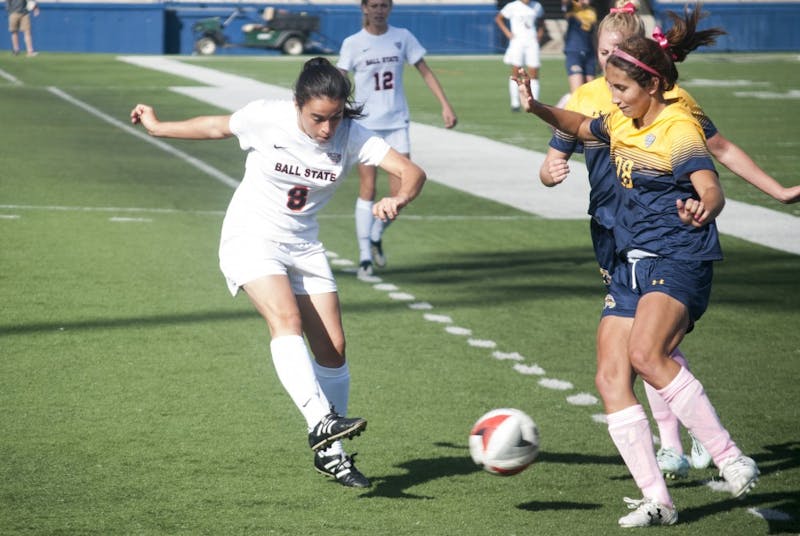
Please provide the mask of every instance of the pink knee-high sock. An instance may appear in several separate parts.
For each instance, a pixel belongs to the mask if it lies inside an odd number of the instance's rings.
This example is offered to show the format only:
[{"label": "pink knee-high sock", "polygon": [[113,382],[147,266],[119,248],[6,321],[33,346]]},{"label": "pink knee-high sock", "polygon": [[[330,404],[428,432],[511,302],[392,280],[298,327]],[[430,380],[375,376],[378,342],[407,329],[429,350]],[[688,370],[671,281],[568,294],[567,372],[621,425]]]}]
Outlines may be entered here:
[{"label": "pink knee-high sock", "polygon": [[658,466],[654,453],[652,438],[647,417],[642,406],[638,404],[607,415],[608,431],[615,445],[644,497],[651,498],[657,502],[671,507],[673,503],[668,491],[661,471]]},{"label": "pink knee-high sock", "polygon": [[702,385],[693,375],[690,371],[682,367],[674,379],[664,388],[658,391],[680,421],[708,451],[718,468],[725,459],[741,455],[741,451],[732,440],[729,433],[722,425],[713,406],[705,393]]},{"label": "pink knee-high sock", "polygon": [[[680,433],[680,423],[667,404],[655,388],[646,382],[644,384],[646,394],[652,415],[658,428],[662,448],[671,448],[679,454],[684,454]],[[688,364],[685,357],[677,347],[673,352],[670,357],[684,367],[688,369]]]}]

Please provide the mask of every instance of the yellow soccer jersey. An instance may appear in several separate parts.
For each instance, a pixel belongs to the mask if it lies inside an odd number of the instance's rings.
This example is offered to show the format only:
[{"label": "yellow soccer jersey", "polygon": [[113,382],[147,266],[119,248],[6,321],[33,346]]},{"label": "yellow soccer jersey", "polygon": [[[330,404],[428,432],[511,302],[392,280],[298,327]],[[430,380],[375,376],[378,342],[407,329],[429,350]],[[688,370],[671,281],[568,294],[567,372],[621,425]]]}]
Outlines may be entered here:
[{"label": "yellow soccer jersey", "polygon": [[[609,161],[609,145],[604,141],[588,141],[583,144],[572,135],[555,130],[549,145],[555,149],[568,155],[583,152],[589,175],[590,186],[589,213],[602,226],[611,229],[614,225],[618,203],[616,190],[617,184],[616,173]],[[612,112],[618,108],[612,101],[611,92],[603,76],[580,86],[570,97],[565,105],[565,109],[595,118]],[[677,86],[665,94],[666,100],[675,102],[691,113],[703,128],[706,139],[716,134],[716,127],[688,92]]]},{"label": "yellow soccer jersey", "polygon": [[722,257],[714,223],[698,228],[683,224],[677,216],[676,201],[698,196],[690,180],[690,174],[701,169],[716,171],[706,146],[702,128],[686,108],[675,103],[666,107],[650,125],[640,128],[618,109],[593,121],[591,127],[592,132],[601,139],[610,141],[611,164],[623,189],[621,204],[614,230],[618,250],[642,249],[664,256],[697,260],[714,260]]}]

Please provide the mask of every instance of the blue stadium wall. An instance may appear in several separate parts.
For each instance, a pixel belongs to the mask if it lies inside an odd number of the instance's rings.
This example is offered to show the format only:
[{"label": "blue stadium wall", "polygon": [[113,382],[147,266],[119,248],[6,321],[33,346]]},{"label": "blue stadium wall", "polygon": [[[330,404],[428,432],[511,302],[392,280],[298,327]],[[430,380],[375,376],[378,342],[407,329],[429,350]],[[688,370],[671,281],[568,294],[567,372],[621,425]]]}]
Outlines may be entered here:
[{"label": "blue stadium wall", "polygon": [[[772,2],[742,3],[706,2],[702,8],[710,15],[701,22],[701,28],[722,27],[728,34],[720,37],[714,47],[702,50],[710,52],[720,51],[731,52],[765,52],[800,51],[800,2]],[[668,2],[656,0],[649,0],[657,24],[663,27],[671,27],[671,20],[666,12],[671,10],[678,13],[682,12],[685,2]]]},{"label": "blue stadium wall", "polygon": [[[233,46],[220,50],[221,54],[275,54],[279,52],[244,48],[241,28],[244,23],[260,21],[260,13],[267,4],[179,3],[170,2],[149,4],[53,3],[41,2],[41,15],[33,19],[35,46],[42,51],[86,52],[137,54],[192,54],[195,37],[192,32],[192,24],[203,18],[217,16],[225,20],[237,7],[242,11],[226,28],[225,33]],[[495,5],[399,4],[393,8],[392,25],[411,29],[431,54],[495,54],[502,51],[502,37],[494,24]],[[800,34],[797,30],[797,22],[800,18],[800,1],[791,3],[715,4],[706,7],[712,14],[703,24],[725,27],[728,32],[711,51],[759,52],[800,50]],[[360,9],[354,5],[268,4],[294,12],[304,11],[321,19],[320,31],[313,36],[316,52],[335,53],[344,37],[360,29]],[[668,26],[667,9],[680,10],[683,4],[652,1],[653,13],[660,23]],[[1,47],[9,51],[10,43],[7,37]]]}]

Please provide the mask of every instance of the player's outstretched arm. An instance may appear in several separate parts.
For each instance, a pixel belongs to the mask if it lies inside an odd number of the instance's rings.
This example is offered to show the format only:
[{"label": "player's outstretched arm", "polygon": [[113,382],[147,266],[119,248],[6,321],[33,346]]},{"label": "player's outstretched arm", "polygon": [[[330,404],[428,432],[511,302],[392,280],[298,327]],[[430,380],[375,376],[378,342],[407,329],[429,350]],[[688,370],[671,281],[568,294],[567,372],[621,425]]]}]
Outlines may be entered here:
[{"label": "player's outstretched arm", "polygon": [[130,115],[132,124],[141,124],[151,136],[160,137],[203,140],[208,139],[222,139],[234,136],[229,125],[231,115],[217,116],[201,116],[181,121],[169,122],[160,121],[152,107],[144,104],[137,104],[131,111]]},{"label": "player's outstretched arm", "polygon": [[455,127],[457,123],[457,118],[455,113],[445,94],[445,93],[438,79],[423,58],[414,65],[416,66],[426,84],[439,102],[442,108],[442,117],[444,122],[444,126],[449,129]]},{"label": "player's outstretched arm", "polygon": [[386,221],[395,219],[401,210],[420,194],[426,178],[425,171],[405,156],[391,148],[379,166],[389,174],[400,178],[400,186],[395,194],[376,201],[373,205],[373,215],[377,218]]},{"label": "player's outstretched arm", "polygon": [[788,204],[800,201],[800,185],[785,187],[759,167],[744,150],[718,132],[707,141],[708,149],[716,159],[732,172],[747,182],[778,201]]},{"label": "player's outstretched arm", "polygon": [[562,109],[544,104],[534,99],[530,84],[530,78],[525,69],[520,68],[512,78],[518,86],[522,108],[528,113],[532,113],[547,123],[561,131],[570,134],[583,141],[596,139],[589,129],[592,118],[579,113]]}]

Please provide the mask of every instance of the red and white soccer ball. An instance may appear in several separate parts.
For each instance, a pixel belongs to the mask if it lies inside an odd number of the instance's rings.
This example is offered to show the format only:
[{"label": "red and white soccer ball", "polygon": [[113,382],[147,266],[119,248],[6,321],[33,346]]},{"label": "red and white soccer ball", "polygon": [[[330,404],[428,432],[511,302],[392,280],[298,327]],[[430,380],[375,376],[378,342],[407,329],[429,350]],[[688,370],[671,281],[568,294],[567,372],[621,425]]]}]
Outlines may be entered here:
[{"label": "red and white soccer ball", "polygon": [[480,417],[471,430],[469,438],[469,447],[471,456],[474,462],[490,473],[502,476],[511,476],[519,473],[532,464],[539,452],[539,434],[537,424],[525,413],[517,409],[503,408],[493,410]]}]

